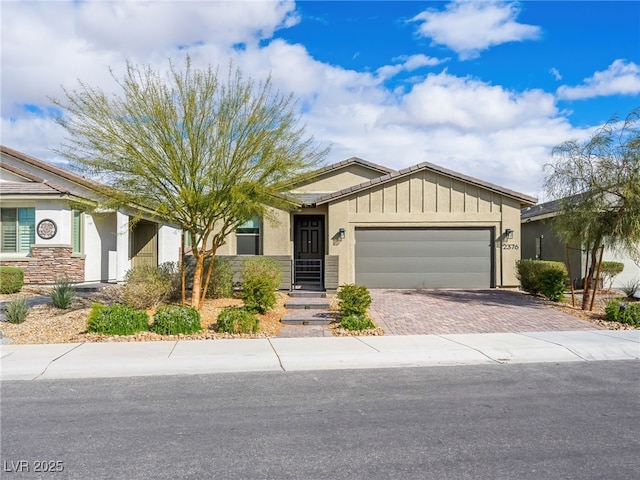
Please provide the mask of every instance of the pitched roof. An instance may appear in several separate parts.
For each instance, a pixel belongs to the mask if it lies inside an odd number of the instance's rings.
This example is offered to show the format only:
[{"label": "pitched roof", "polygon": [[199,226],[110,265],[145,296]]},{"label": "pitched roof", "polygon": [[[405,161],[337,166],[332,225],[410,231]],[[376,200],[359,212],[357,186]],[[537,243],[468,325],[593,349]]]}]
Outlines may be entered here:
[{"label": "pitched roof", "polygon": [[576,195],[531,206],[521,209],[521,220],[529,220],[553,217],[561,208],[563,204],[576,202],[584,196],[581,194]]},{"label": "pitched roof", "polygon": [[[18,151],[3,145],[0,145],[0,151],[5,154],[20,160],[25,163],[65,179],[69,181],[93,190],[103,191],[105,186],[97,182],[93,181],[44,161],[40,160]],[[5,163],[7,162],[2,162],[2,166],[8,170],[10,166]],[[35,175],[29,174],[36,178],[40,178]]]},{"label": "pitched roof", "polygon": [[316,205],[327,203],[351,194],[362,191],[377,185],[386,183],[422,170],[427,170],[459,180],[463,181],[517,200],[523,205],[532,205],[538,202],[536,198],[487,182],[427,162],[422,163],[402,169],[398,171],[392,171],[382,176],[345,189],[324,195],[316,201]]},{"label": "pitched roof", "polygon": [[0,182],[0,195],[31,195],[54,194],[69,194],[70,192],[65,188],[26,171],[8,163],[4,162],[0,162],[1,168],[29,181],[27,182]]},{"label": "pitched roof", "polygon": [[353,165],[360,165],[366,168],[376,171],[380,172],[382,174],[386,174],[394,172],[394,170],[365,160],[358,157],[350,157],[350,158],[328,165],[317,170],[312,173],[312,176],[318,176],[330,172],[335,171],[342,168]]},{"label": "pitched roof", "polygon": [[532,219],[536,217],[547,217],[552,216],[559,210],[560,204],[560,200],[556,200],[528,207],[521,210],[521,219],[523,220]]}]

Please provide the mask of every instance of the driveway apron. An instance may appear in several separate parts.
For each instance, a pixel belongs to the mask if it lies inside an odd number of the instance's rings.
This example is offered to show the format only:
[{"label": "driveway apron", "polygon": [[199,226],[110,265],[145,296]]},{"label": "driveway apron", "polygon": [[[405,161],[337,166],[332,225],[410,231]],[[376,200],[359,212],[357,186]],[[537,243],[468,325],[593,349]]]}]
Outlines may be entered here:
[{"label": "driveway apron", "polygon": [[505,333],[555,331],[600,330],[599,326],[564,313],[541,303],[521,293],[503,290],[409,290],[371,289],[373,301],[369,313],[378,326],[382,328],[387,335],[415,335],[481,333]]}]

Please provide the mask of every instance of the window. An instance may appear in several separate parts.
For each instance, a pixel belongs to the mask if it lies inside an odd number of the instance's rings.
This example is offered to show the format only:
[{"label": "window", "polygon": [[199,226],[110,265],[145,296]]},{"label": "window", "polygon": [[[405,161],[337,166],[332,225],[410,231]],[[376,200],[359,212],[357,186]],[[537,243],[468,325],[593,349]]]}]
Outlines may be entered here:
[{"label": "window", "polygon": [[1,234],[0,251],[5,252],[29,253],[31,244],[35,243],[35,208],[2,208],[0,214]]},{"label": "window", "polygon": [[236,230],[237,248],[237,255],[260,255],[260,221],[259,217],[253,217],[252,219],[239,226]]},{"label": "window", "polygon": [[82,235],[83,231],[82,226],[82,212],[78,210],[73,210],[73,237],[72,239],[73,253],[82,253]]}]

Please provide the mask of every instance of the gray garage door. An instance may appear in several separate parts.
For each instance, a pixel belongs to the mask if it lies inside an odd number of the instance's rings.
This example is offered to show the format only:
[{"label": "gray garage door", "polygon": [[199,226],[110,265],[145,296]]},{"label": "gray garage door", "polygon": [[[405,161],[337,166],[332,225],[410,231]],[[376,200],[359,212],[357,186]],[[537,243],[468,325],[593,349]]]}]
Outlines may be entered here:
[{"label": "gray garage door", "polygon": [[432,229],[410,228],[364,228],[355,230],[355,283],[373,288],[492,288],[492,229]]}]

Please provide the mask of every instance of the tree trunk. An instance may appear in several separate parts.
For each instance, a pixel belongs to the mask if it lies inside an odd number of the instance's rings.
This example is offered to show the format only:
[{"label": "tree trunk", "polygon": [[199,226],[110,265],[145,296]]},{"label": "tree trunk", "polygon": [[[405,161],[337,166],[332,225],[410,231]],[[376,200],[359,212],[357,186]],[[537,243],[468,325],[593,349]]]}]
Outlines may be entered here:
[{"label": "tree trunk", "polygon": [[197,310],[200,311],[202,307],[202,301],[201,297],[202,293],[202,282],[204,270],[204,255],[201,254],[201,252],[196,253],[194,248],[194,254],[196,262],[194,271],[193,284],[192,294],[191,301],[191,306]]},{"label": "tree trunk", "polygon": [[[200,304],[203,305],[208,289],[209,283],[211,279],[212,273],[214,268],[214,264],[216,256],[216,250],[214,249],[212,254],[210,258],[210,262],[209,267],[205,273],[203,269],[204,284],[203,284],[201,297]],[[203,265],[204,267],[204,260]]]},{"label": "tree trunk", "polygon": [[594,302],[597,294],[598,289],[598,285],[600,277],[601,266],[603,258],[604,246],[603,244],[600,248],[600,254],[598,262],[597,267],[594,283],[593,294],[591,299],[589,311],[593,311]]},{"label": "tree trunk", "polygon": [[597,256],[597,252],[599,248],[598,242],[593,245],[595,245],[589,252],[589,264],[587,273],[585,277],[581,310],[588,310],[590,303],[592,293],[593,283],[593,276],[596,268]]},{"label": "tree trunk", "polygon": [[184,306],[186,302],[186,280],[185,257],[185,243],[184,232],[181,236],[180,265],[181,290],[181,305]]},{"label": "tree trunk", "polygon": [[572,302],[572,306],[575,307],[575,291],[573,281],[571,263],[570,257],[569,244],[565,242],[565,252],[567,263],[569,279],[570,283],[570,287]]}]

